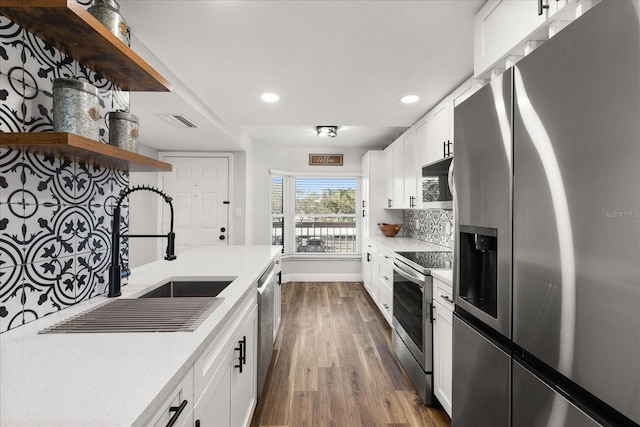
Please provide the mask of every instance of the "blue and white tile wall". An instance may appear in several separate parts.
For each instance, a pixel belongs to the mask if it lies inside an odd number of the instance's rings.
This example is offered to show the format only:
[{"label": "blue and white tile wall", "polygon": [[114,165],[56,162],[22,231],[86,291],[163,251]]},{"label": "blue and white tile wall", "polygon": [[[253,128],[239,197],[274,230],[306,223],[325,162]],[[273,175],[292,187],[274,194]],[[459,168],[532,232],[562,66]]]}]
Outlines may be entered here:
[{"label": "blue and white tile wall", "polygon": [[403,222],[404,236],[413,238],[440,245],[452,249],[454,248],[454,220],[453,211],[449,209],[428,209],[424,210],[403,210]]},{"label": "blue and white tile wall", "polygon": [[[0,147],[0,333],[105,292],[107,287],[112,211],[114,203],[121,190],[129,186],[128,173]],[[99,88],[101,112],[101,142],[109,141],[104,118],[107,112],[117,110],[129,111],[129,95],[113,84],[44,42],[5,17],[0,15],[0,132],[52,132],[52,80],[58,77],[71,77],[88,82]],[[128,209],[124,206],[121,225],[125,233],[128,226]],[[123,260],[128,259],[128,245],[124,240],[121,245]],[[77,0],[87,8],[92,0]]]}]

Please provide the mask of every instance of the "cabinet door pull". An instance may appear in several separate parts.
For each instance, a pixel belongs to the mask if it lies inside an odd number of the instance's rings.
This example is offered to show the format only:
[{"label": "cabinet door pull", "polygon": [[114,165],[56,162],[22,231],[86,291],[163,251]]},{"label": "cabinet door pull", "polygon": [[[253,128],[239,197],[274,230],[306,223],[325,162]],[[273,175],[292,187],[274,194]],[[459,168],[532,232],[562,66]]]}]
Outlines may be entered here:
[{"label": "cabinet door pull", "polygon": [[389,198],[388,201],[388,208],[391,208],[392,206],[392,199]]},{"label": "cabinet door pull", "polygon": [[246,336],[243,336],[243,339],[241,340],[242,352],[242,364],[245,365],[246,365],[246,346],[247,348]]},{"label": "cabinet door pull", "polygon": [[549,5],[547,3],[546,5],[544,4],[543,3],[544,0],[538,0],[538,14],[539,16],[543,14],[543,10],[545,9],[549,9]]},{"label": "cabinet door pull", "polygon": [[364,208],[362,211],[362,216],[363,218],[366,217],[366,212]]},{"label": "cabinet door pull", "polygon": [[234,365],[235,368],[238,368],[240,373],[244,372],[243,371],[243,365],[246,363],[244,359],[245,351],[244,347],[246,342],[246,337],[243,337],[243,340],[238,341],[239,343],[239,347],[235,347],[235,349],[234,350],[239,352],[238,360],[238,364]]},{"label": "cabinet door pull", "polygon": [[370,257],[370,253],[367,253],[366,260],[368,262],[372,261],[371,260]]},{"label": "cabinet door pull", "polygon": [[168,411],[173,413],[173,414],[171,418],[167,424],[167,427],[172,427],[178,420],[181,414],[184,410],[187,404],[187,400],[183,400],[180,406],[171,406]]},{"label": "cabinet door pull", "polygon": [[200,420],[196,420],[195,423],[195,427],[200,427]]}]

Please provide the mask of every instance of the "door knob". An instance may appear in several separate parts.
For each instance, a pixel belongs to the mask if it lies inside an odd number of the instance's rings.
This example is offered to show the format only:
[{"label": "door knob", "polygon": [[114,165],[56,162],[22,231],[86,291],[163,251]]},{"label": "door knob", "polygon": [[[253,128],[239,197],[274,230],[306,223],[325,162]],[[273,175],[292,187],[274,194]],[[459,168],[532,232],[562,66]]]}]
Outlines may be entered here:
[{"label": "door knob", "polygon": [[221,240],[225,240],[225,236],[224,235],[220,235],[219,238]]},{"label": "door knob", "polygon": [[225,232],[226,230],[226,228],[225,227],[221,227],[220,232]]}]

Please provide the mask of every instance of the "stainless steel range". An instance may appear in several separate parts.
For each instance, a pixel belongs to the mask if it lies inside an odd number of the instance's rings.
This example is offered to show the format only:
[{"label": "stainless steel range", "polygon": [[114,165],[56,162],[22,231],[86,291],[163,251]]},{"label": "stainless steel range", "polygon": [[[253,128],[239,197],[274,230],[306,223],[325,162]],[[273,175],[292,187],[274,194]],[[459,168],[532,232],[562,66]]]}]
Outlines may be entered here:
[{"label": "stainless steel range", "polygon": [[451,257],[451,252],[418,251],[420,252],[396,252],[394,256],[393,299],[393,326],[392,343],[394,351],[424,403],[428,405],[433,404],[433,393],[432,370],[433,361],[432,320],[432,278],[429,271],[433,268],[446,268],[450,265]]}]

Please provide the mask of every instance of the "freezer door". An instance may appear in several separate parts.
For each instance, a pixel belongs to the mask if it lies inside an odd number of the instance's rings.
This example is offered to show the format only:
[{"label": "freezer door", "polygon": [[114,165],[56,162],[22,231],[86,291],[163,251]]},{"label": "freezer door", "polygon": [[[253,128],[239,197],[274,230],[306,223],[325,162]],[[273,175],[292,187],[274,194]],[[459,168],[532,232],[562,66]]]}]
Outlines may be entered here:
[{"label": "freezer door", "polygon": [[520,364],[514,360],[513,365],[513,422],[512,427],[553,427],[557,426],[570,427],[596,427],[601,425],[592,418],[550,387]]},{"label": "freezer door", "polygon": [[452,427],[508,427],[510,414],[510,370],[511,360],[509,355],[454,314],[453,335],[453,377],[452,400]]},{"label": "freezer door", "polygon": [[[507,337],[511,336],[511,315],[512,193],[512,150],[511,129],[512,107],[512,70],[508,70],[455,108],[454,116],[455,132],[454,203],[456,214],[454,275],[455,303],[489,326]],[[496,280],[497,296],[496,305],[497,313],[492,316],[460,296],[460,240],[461,226],[497,230],[497,242],[496,249],[497,263]]]},{"label": "freezer door", "polygon": [[638,3],[620,0],[600,3],[517,64],[514,74],[514,253],[513,340],[526,350],[635,422],[640,423],[640,204],[640,31],[638,16]]}]

